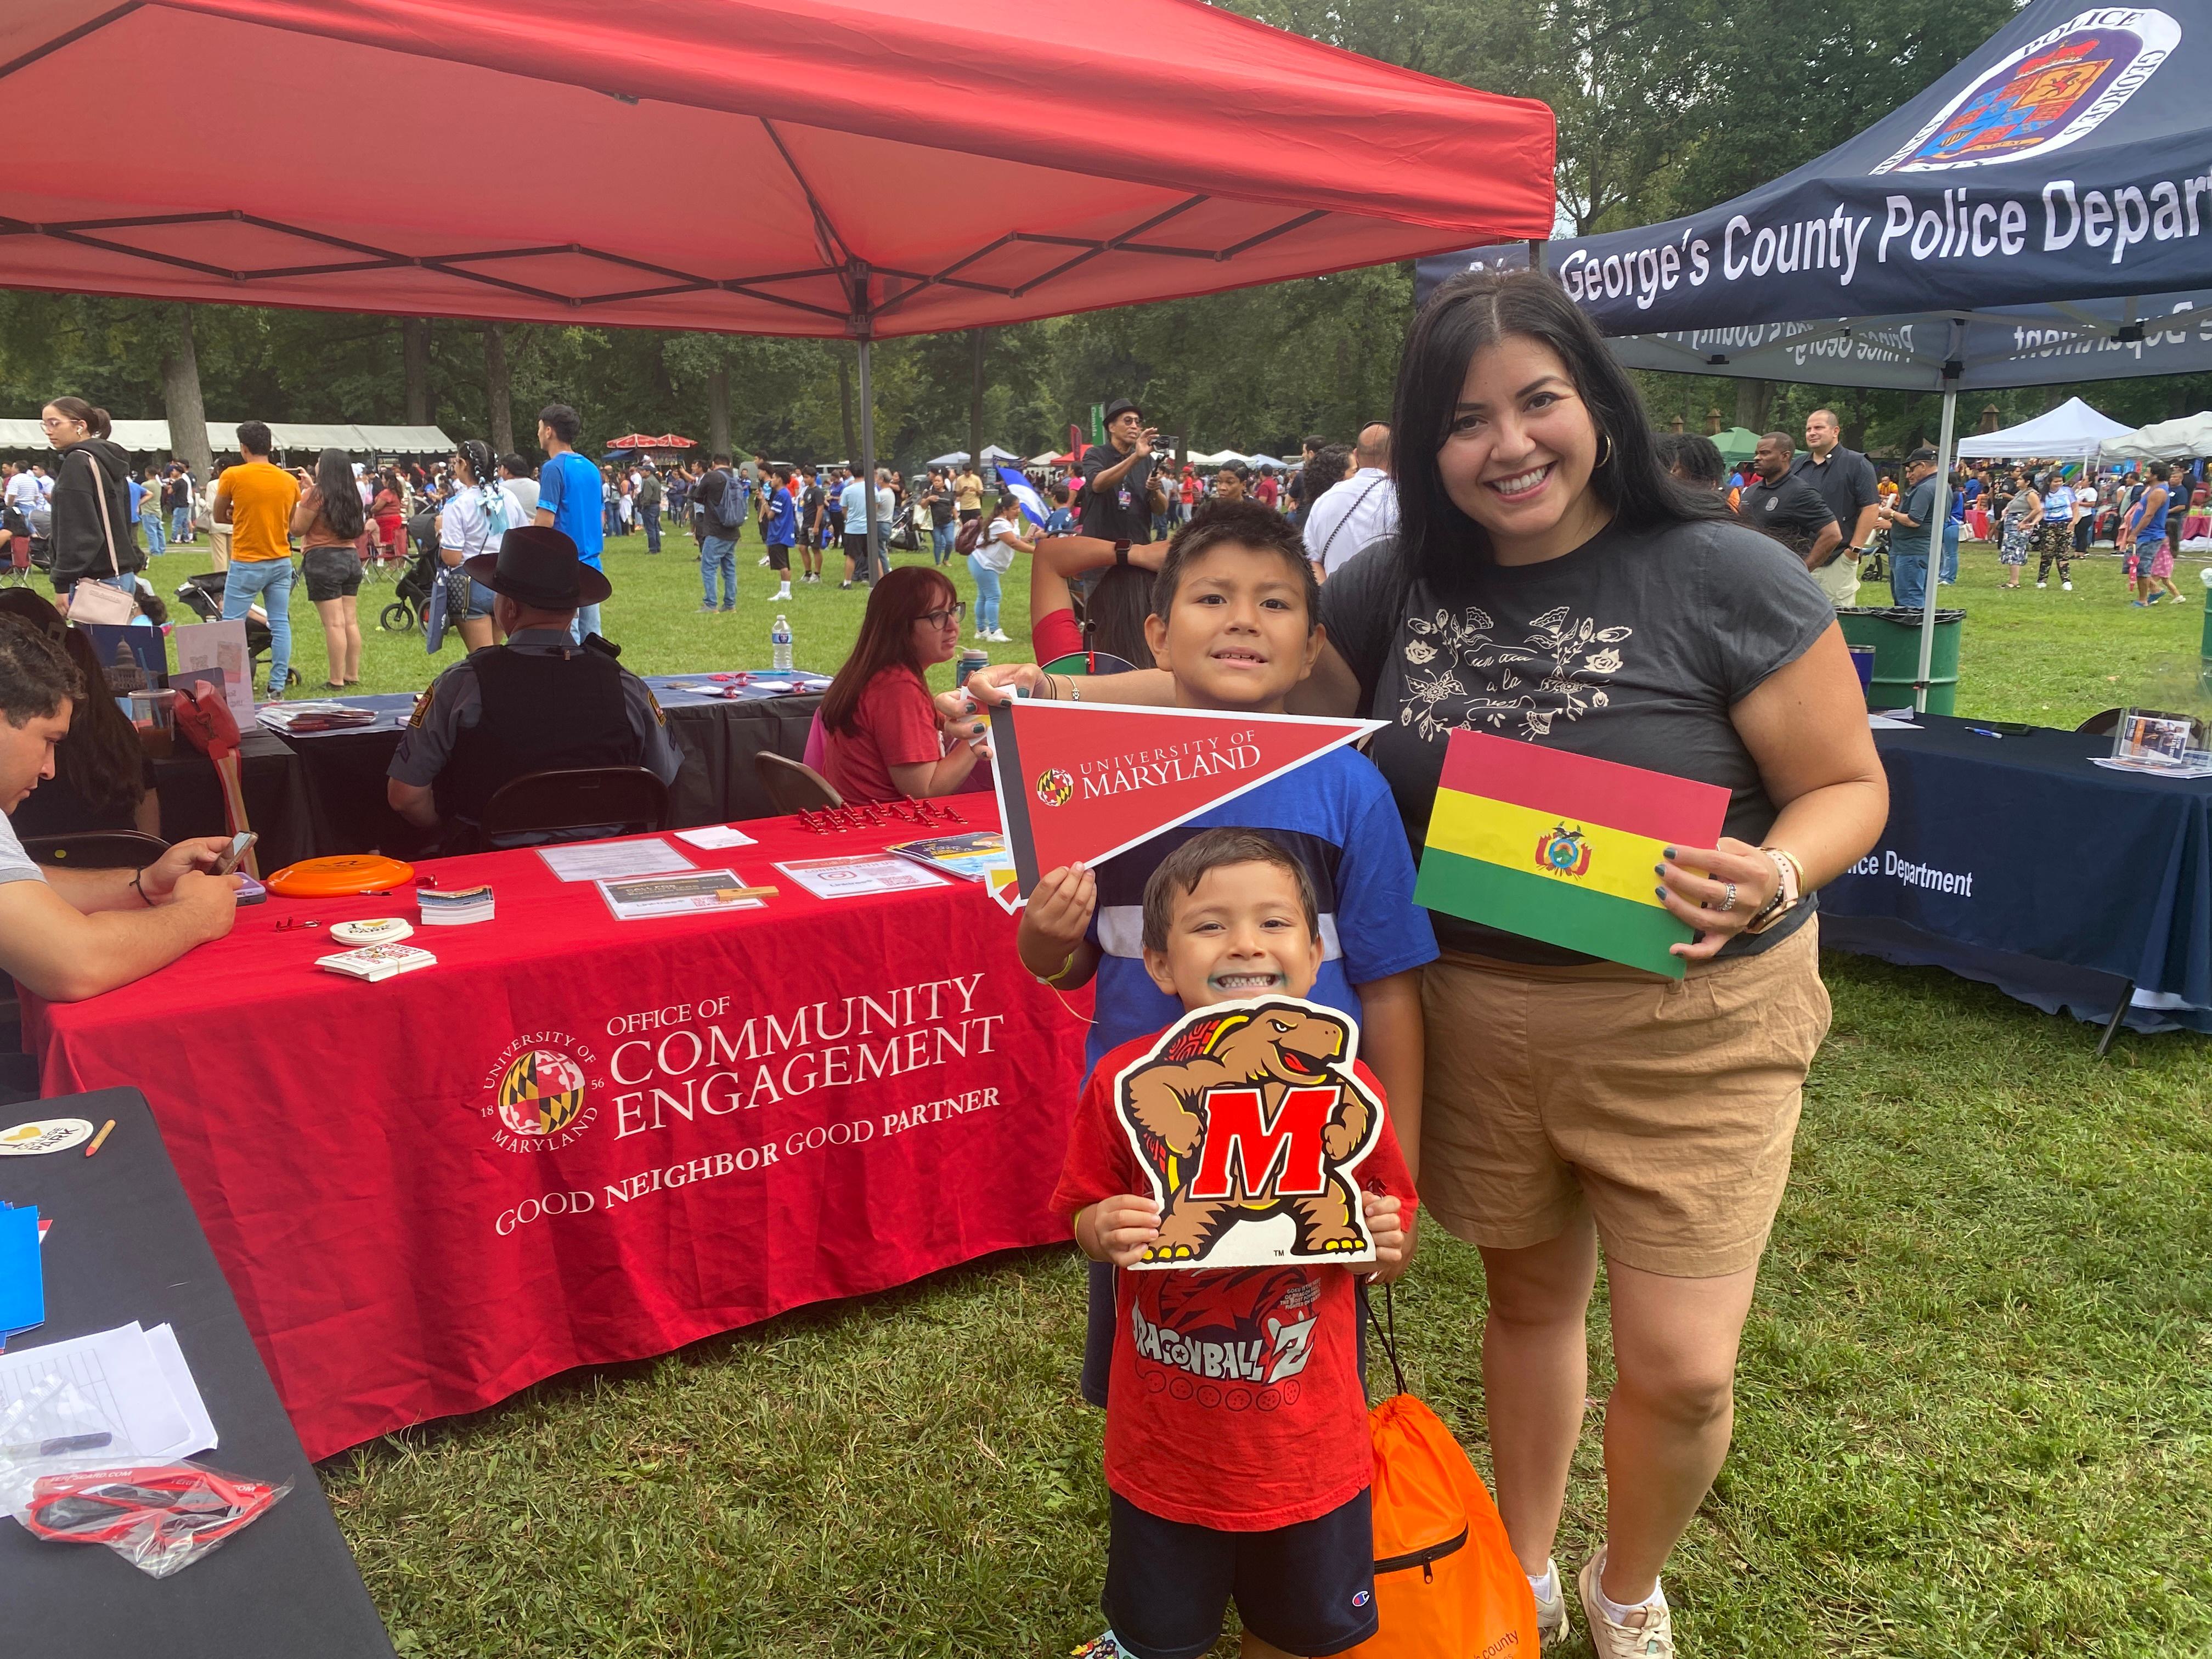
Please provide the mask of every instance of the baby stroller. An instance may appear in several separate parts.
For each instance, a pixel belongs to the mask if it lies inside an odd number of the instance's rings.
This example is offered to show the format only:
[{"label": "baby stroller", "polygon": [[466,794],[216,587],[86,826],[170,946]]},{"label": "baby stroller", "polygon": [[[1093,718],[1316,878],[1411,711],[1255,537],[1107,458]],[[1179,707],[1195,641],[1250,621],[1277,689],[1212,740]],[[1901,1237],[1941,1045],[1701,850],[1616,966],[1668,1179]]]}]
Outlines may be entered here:
[{"label": "baby stroller", "polygon": [[[210,570],[187,578],[175,591],[175,595],[200,621],[222,621],[226,572]],[[257,603],[244,619],[246,645],[257,680],[265,674],[263,664],[273,641],[262,607]],[[301,682],[297,667],[288,667],[287,686]]]},{"label": "baby stroller", "polygon": [[394,602],[384,607],[379,616],[379,625],[384,631],[417,632],[424,628],[440,566],[435,551],[434,537],[414,536],[416,549],[414,558],[396,581]]}]

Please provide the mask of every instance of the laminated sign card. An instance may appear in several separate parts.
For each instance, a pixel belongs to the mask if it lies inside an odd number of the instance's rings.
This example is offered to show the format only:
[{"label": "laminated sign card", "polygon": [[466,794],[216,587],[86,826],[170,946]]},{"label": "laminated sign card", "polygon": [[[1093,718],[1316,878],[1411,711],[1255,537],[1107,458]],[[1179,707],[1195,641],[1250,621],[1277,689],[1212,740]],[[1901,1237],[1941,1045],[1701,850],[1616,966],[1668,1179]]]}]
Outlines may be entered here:
[{"label": "laminated sign card", "polygon": [[1450,735],[1419,872],[1414,900],[1427,908],[1609,960],[1680,979],[1686,966],[1668,947],[1692,940],[1693,932],[1660,903],[1655,872],[1665,848],[1712,848],[1719,839],[1730,794],[1726,788],[1493,735],[1457,729]]},{"label": "laminated sign card", "polygon": [[1022,700],[991,710],[994,783],[1022,901],[1044,873],[1077,861],[1095,865],[1380,727],[1381,721]]},{"label": "laminated sign card", "polygon": [[1162,1208],[1158,1236],[1135,1269],[1176,1269],[1273,1266],[1297,1261],[1369,1262],[1376,1259],[1353,1173],[1380,1138],[1383,1108],[1355,1073],[1358,1027],[1347,1015],[1297,999],[1278,996],[1213,1005],[1187,1014],[1115,1079],[1115,1114]]}]

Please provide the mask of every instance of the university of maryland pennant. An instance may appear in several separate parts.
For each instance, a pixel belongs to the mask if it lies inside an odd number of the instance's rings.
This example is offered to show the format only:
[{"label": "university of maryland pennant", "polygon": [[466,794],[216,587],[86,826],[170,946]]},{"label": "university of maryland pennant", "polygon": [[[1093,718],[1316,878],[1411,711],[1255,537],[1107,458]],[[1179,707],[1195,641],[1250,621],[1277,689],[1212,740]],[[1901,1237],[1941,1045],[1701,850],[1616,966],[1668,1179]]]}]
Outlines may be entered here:
[{"label": "university of maryland pennant", "polygon": [[1018,902],[1025,901],[1043,874],[1077,861],[1093,866],[1382,726],[1381,721],[1019,699],[991,710],[994,773],[1001,823],[1013,857]]}]

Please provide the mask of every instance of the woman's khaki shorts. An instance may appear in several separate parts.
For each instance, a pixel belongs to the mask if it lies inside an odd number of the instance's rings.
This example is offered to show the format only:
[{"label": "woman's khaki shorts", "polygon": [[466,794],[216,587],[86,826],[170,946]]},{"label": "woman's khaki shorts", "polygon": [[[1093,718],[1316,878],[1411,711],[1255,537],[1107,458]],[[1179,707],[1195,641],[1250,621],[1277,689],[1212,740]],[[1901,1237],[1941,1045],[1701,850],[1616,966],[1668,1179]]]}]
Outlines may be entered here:
[{"label": "woman's khaki shorts", "polygon": [[1680,981],[1612,963],[1547,969],[1449,952],[1424,970],[1427,1059],[1419,1185],[1424,1206],[1455,1236],[1488,1248],[1521,1249],[1555,1239],[1588,1210],[1611,1260],[1668,1277],[1720,1277],[1757,1264],[1785,1188],[1806,1071],[1830,1024],[1830,1001],[1818,973],[1817,919],[1809,919],[1789,938],[1759,954],[1694,964]]}]

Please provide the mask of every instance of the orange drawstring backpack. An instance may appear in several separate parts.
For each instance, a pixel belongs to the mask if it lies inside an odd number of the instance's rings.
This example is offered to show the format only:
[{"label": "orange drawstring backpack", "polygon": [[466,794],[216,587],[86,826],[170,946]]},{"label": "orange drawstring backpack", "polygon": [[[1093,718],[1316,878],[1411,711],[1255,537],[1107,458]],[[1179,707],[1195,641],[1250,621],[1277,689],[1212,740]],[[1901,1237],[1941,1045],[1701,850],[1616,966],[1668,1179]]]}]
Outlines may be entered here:
[{"label": "orange drawstring backpack", "polygon": [[1407,1391],[1395,1341],[1395,1303],[1385,1286],[1390,1329],[1369,1314],[1391,1365],[1399,1392],[1372,1407],[1369,1420],[1374,1455],[1372,1505],[1378,1633],[1344,1655],[1342,1659],[1535,1659],[1539,1647],[1534,1597],[1489,1492],[1452,1433],[1431,1409]]}]

